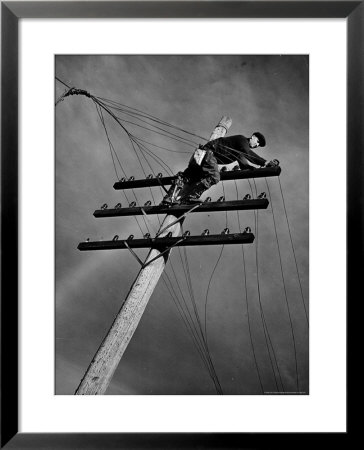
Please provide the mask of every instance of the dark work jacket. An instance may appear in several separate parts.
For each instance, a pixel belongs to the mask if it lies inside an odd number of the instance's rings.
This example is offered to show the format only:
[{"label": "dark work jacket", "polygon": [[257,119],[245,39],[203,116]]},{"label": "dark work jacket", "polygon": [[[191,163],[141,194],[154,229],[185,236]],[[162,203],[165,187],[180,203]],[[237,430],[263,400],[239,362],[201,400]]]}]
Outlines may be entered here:
[{"label": "dark work jacket", "polygon": [[233,135],[235,136],[223,137],[207,142],[203,147],[203,149],[208,149],[212,150],[216,159],[218,164],[228,164],[237,160],[240,166],[245,166],[249,165],[248,161],[257,166],[265,166],[266,160],[255,153],[249,146],[249,139],[241,135]]}]

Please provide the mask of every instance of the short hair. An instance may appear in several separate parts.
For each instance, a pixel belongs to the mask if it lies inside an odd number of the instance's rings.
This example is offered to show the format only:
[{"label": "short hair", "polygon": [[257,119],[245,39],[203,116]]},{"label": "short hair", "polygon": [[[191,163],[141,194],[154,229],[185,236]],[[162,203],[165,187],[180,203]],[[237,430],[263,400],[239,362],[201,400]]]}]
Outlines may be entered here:
[{"label": "short hair", "polygon": [[264,147],[266,144],[266,140],[263,134],[257,131],[258,132],[254,132],[253,135],[257,137],[259,141],[259,145],[260,147]]}]

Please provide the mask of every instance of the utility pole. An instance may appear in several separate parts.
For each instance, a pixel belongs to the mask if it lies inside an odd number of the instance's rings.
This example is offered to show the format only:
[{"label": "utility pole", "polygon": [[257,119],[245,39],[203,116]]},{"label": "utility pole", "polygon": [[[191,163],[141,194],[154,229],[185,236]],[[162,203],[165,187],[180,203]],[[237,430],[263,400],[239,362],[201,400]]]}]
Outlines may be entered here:
[{"label": "utility pole", "polygon": [[[116,369],[137,327],[139,322],[157,283],[164,270],[170,251],[160,257],[162,250],[154,248],[150,250],[143,267],[140,271],[120,309],[111,327],[90,364],[74,395],[101,395],[105,393]],[[172,237],[179,236],[181,231],[181,224],[174,215],[167,215],[164,220],[159,231],[161,238],[172,232]],[[213,140],[224,136],[230,127],[232,122],[229,117],[223,116],[211,135],[209,140]],[[154,260],[147,265],[146,265],[150,260]],[[161,231],[167,227],[166,231]]]}]

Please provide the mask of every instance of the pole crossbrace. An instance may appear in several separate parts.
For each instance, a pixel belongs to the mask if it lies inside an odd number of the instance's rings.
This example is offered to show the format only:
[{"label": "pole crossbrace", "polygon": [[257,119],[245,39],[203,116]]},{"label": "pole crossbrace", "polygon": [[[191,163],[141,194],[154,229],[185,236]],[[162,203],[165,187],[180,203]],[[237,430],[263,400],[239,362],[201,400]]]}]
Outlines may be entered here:
[{"label": "pole crossbrace", "polygon": [[127,248],[140,264],[142,268],[143,268],[147,267],[150,263],[154,262],[154,261],[162,256],[166,253],[170,251],[172,248],[176,246],[186,238],[184,237],[183,237],[180,239],[174,244],[169,247],[163,251],[158,255],[150,260],[146,263],[143,263],[141,259],[138,256],[128,244],[125,240],[125,245]]},{"label": "pole crossbrace", "polygon": [[143,207],[140,208],[142,213],[147,221],[151,229],[154,231],[154,227],[148,216]]},{"label": "pole crossbrace", "polygon": [[144,267],[144,263],[143,262],[128,244],[126,241],[124,242],[126,247],[135,258],[140,264],[143,268]]},{"label": "pole crossbrace", "polygon": [[158,255],[152,259],[150,260],[142,266],[143,268],[147,266],[154,261],[162,256],[168,252],[174,247],[180,244],[185,238],[186,237],[183,237],[177,241],[172,245],[163,251]]},{"label": "pole crossbrace", "polygon": [[182,224],[185,217],[190,213],[197,209],[200,205],[201,204],[196,204],[198,205],[195,205],[190,209],[183,214],[174,221],[165,227],[160,230],[156,235],[156,237],[157,237],[167,230],[169,228],[174,225],[178,222],[182,222],[180,223]]}]

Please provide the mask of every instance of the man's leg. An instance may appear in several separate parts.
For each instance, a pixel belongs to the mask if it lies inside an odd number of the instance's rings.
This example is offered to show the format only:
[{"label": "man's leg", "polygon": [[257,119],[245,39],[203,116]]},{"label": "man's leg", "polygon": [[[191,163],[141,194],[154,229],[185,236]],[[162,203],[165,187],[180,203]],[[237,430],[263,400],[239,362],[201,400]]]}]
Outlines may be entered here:
[{"label": "man's leg", "polygon": [[165,205],[170,205],[179,204],[182,197],[186,197],[193,189],[195,184],[205,177],[206,175],[201,165],[197,163],[193,155],[190,160],[187,168],[182,172],[178,172],[178,173],[168,192],[163,199],[161,203]]},{"label": "man's leg", "polygon": [[178,198],[181,191],[187,180],[186,178],[181,171],[176,175],[176,179],[173,182],[168,192],[164,197],[161,203],[161,204],[168,205],[178,204],[179,202]]},{"label": "man's leg", "polygon": [[220,175],[216,159],[211,150],[207,150],[207,152],[201,164],[198,178],[194,178],[195,182],[193,184],[190,191],[183,196],[181,200],[182,203],[195,203],[200,201],[199,199],[203,192],[204,192],[212,186],[220,181]]},{"label": "man's leg", "polygon": [[189,191],[186,195],[181,198],[181,203],[197,203],[201,202],[200,197],[203,193],[213,185],[216,184],[212,177],[208,177],[194,183]]}]

